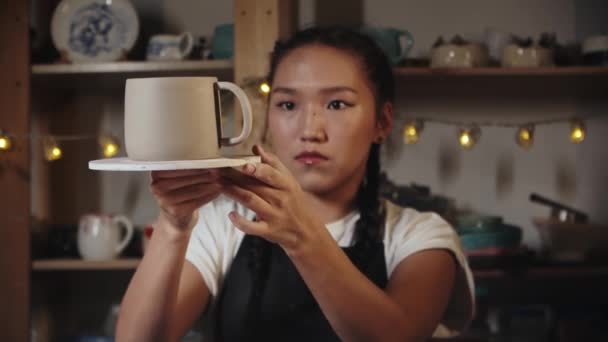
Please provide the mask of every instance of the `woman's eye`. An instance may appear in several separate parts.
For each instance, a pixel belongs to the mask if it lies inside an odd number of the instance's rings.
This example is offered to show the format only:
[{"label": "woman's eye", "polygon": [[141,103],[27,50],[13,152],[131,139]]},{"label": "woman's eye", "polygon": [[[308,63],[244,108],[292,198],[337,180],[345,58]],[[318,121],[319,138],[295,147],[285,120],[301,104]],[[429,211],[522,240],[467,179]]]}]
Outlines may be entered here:
[{"label": "woman's eye", "polygon": [[349,105],[345,102],[340,100],[334,100],[329,103],[328,108],[334,110],[338,110],[346,108]]},{"label": "woman's eye", "polygon": [[294,109],[296,104],[290,101],[289,101],[278,102],[277,106],[284,110],[288,110],[289,111]]}]

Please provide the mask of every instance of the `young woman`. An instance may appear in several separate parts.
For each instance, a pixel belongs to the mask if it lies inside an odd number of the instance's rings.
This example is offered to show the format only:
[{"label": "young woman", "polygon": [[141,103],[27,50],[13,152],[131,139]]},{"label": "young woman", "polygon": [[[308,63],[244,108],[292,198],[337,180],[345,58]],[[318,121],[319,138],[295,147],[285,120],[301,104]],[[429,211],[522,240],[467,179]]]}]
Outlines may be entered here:
[{"label": "young woman", "polygon": [[124,298],[117,329],[117,341],[175,341],[185,334],[196,318],[206,311],[212,318],[212,341],[335,341],[421,341],[433,335],[450,335],[463,329],[471,317],[473,309],[472,279],[456,235],[450,226],[437,215],[398,207],[378,197],[379,149],[392,127],[394,84],[391,67],[380,49],[369,38],[351,30],[336,28],[311,28],[297,33],[287,42],[277,45],[272,57],[269,79],[272,87],[268,110],[268,131],[275,154],[258,147],[253,150],[263,159],[261,164],[247,165],[238,171],[232,169],[152,172],[151,188],[161,208],[158,224],[146,254],[135,274]]}]

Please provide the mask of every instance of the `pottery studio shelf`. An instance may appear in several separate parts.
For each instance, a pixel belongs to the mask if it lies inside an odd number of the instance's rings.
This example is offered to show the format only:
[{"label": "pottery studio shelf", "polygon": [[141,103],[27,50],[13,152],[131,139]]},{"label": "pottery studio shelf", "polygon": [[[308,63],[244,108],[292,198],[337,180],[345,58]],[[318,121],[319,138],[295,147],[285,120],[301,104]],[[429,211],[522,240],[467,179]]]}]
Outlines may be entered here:
[{"label": "pottery studio shelf", "polygon": [[608,77],[608,67],[590,67],[579,66],[575,67],[560,67],[510,68],[490,67],[468,68],[449,68],[409,67],[400,67],[394,68],[394,73],[397,77],[402,76],[410,76],[433,77],[437,76],[454,77],[464,76],[477,77],[499,77],[522,76],[549,77],[569,76],[584,77],[590,76],[595,77]]},{"label": "pottery studio shelf", "polygon": [[125,258],[121,259],[117,259],[108,261],[90,261],[79,259],[50,259],[34,260],[32,263],[32,269],[35,271],[75,271],[98,270],[134,270],[138,265],[141,259],[137,258]]},{"label": "pottery studio shelf", "polygon": [[462,68],[397,67],[393,69],[401,96],[422,101],[435,101],[439,98],[449,97],[457,99],[472,99],[478,103],[484,100],[488,103],[496,103],[496,101],[521,101],[522,99],[538,101],[550,101],[557,98],[563,99],[570,98],[580,101],[597,101],[603,99],[608,88],[608,67],[584,67],[579,67],[504,68],[496,67]]},{"label": "pottery studio shelf", "polygon": [[41,87],[50,86],[64,88],[71,88],[108,86],[113,88],[117,84],[123,84],[127,78],[150,77],[189,76],[212,76],[222,80],[229,81],[233,79],[233,60],[205,60],[203,61],[177,61],[165,62],[135,61],[95,63],[69,64],[65,63],[47,64],[34,64],[31,68],[33,86]]}]

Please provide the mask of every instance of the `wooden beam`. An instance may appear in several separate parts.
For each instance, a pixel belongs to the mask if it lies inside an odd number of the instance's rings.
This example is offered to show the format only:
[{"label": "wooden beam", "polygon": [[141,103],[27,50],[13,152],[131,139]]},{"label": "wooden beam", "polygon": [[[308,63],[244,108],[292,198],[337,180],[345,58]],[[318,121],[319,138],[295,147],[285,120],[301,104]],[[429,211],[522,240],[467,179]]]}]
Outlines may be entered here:
[{"label": "wooden beam", "polygon": [[[30,249],[30,232],[29,228],[30,198],[29,184],[30,172],[30,145],[28,139],[14,139],[14,149],[0,154],[0,300],[0,341],[29,341]],[[22,137],[29,134],[29,18],[28,9],[29,1],[1,1],[0,6],[0,41],[4,45],[0,52],[0,109],[0,128],[9,134],[14,134]]]},{"label": "wooden beam", "polygon": [[[292,0],[260,0],[256,1],[246,0],[235,0],[234,5],[235,31],[235,82],[241,85],[249,79],[261,78],[267,75],[271,53],[277,40],[286,38],[292,34],[296,27],[296,3]],[[258,96],[257,89],[246,89],[252,104],[254,119],[253,132],[247,142],[241,145],[239,149],[244,153],[249,152],[253,144],[261,142],[265,126],[266,108],[266,101]]]}]

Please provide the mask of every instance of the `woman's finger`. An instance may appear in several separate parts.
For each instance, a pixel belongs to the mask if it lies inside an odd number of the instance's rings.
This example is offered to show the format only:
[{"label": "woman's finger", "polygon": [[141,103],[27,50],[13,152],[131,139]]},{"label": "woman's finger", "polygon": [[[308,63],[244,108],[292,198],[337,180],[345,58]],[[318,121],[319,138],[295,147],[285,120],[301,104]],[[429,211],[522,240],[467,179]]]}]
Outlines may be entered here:
[{"label": "woman's finger", "polygon": [[221,189],[221,185],[217,183],[202,183],[195,186],[191,186],[187,188],[178,189],[171,192],[162,196],[164,199],[164,203],[171,205],[179,205],[183,203],[199,197],[205,196],[208,194],[212,194],[219,193]]},{"label": "woman's finger", "polygon": [[267,217],[273,214],[274,210],[270,204],[263,199],[258,195],[251,191],[240,187],[235,185],[222,185],[222,192],[234,200],[240,203],[244,206],[255,212],[259,217]]},{"label": "woman's finger", "polygon": [[[222,179],[226,181],[229,184],[233,184],[252,189],[260,189],[255,193],[264,193],[266,188],[275,189],[287,189],[289,182],[285,175],[282,174],[271,166],[263,164],[258,164],[254,167],[251,163],[242,168],[240,172],[235,170],[227,170],[222,172]],[[252,168],[245,168],[248,166]]]},{"label": "woman's finger", "polygon": [[216,182],[219,178],[219,175],[216,173],[210,174],[209,172],[204,174],[187,176],[176,178],[169,178],[156,180],[152,182],[151,186],[159,193],[165,193],[191,186],[201,184],[208,184]]},{"label": "woman's finger", "polygon": [[260,145],[255,145],[253,149],[253,152],[261,157],[262,164],[263,163],[265,163],[269,165],[282,172],[288,172],[287,168],[286,168],[276,155],[263,149]]},{"label": "woman's finger", "polygon": [[269,228],[266,222],[262,221],[252,221],[248,220],[237,212],[233,211],[228,215],[230,220],[233,224],[235,226],[246,234],[259,236],[263,237],[267,236],[269,232]]},{"label": "woman's finger", "polygon": [[283,173],[278,169],[270,165],[261,163],[256,165],[248,164],[243,167],[242,172],[257,179],[262,182],[272,187],[279,189],[288,189],[290,183],[287,175]]},{"label": "woman's finger", "polygon": [[217,173],[220,171],[217,169],[190,169],[188,170],[180,170],[158,171],[151,171],[150,176],[151,174],[151,180],[153,181],[168,178],[174,178],[192,176]]}]

